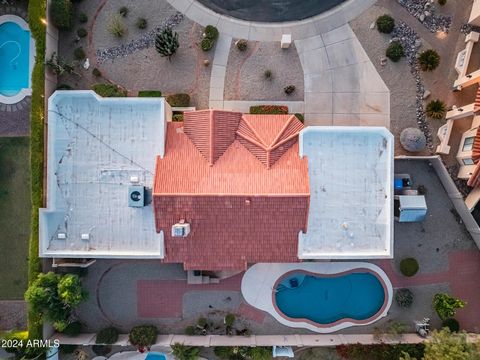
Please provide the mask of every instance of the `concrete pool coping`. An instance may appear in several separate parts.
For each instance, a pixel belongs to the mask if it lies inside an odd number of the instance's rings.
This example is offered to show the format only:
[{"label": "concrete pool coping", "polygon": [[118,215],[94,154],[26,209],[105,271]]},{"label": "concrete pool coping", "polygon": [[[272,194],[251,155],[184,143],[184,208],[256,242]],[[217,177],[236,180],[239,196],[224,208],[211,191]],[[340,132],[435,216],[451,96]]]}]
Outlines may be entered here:
[{"label": "concrete pool coping", "polygon": [[0,103],[10,105],[15,104],[23,100],[26,96],[30,96],[32,92],[31,85],[32,87],[32,75],[33,69],[35,62],[35,55],[36,51],[35,42],[31,34],[28,23],[22,18],[16,15],[7,14],[9,15],[0,15],[0,26],[4,23],[11,22],[15,23],[24,30],[28,31],[30,33],[29,52],[29,88],[23,88],[16,94],[11,96],[7,96],[0,94]]},{"label": "concrete pool coping", "polygon": [[194,0],[167,0],[173,7],[184,14],[193,21],[203,26],[209,25],[213,25],[217,27],[220,33],[231,36],[234,38],[243,38],[248,40],[263,41],[276,41],[280,42],[282,34],[291,34],[293,40],[303,39],[327,32],[339,27],[347,23],[357,17],[375,3],[377,0],[349,0],[333,8],[318,15],[303,20],[273,23],[246,21],[217,13]]},{"label": "concrete pool coping", "polygon": [[[249,268],[242,278],[241,289],[242,294],[247,303],[259,309],[267,312],[282,324],[290,327],[303,328],[320,333],[329,333],[353,326],[368,325],[373,323],[386,316],[391,305],[393,297],[393,287],[385,272],[375,265],[367,262],[315,262],[313,263],[273,263],[269,264],[265,263],[256,264]],[[276,306],[273,291],[277,283],[289,273],[293,271],[301,271],[326,276],[340,275],[347,273],[355,272],[360,269],[367,270],[374,274],[381,282],[385,292],[385,299],[381,309],[372,317],[361,322],[346,318],[331,324],[325,325],[302,319],[290,319],[280,312]]]}]

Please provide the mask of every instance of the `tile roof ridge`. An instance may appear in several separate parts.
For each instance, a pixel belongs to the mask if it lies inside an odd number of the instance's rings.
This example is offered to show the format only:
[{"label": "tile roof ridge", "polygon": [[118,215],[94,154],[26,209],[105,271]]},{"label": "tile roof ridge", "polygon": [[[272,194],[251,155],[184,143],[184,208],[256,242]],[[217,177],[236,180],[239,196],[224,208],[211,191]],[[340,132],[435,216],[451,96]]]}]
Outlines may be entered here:
[{"label": "tile roof ridge", "polygon": [[210,113],[209,120],[209,138],[210,136],[209,143],[209,157],[208,161],[210,166],[214,166],[214,120],[215,110],[211,109],[209,109],[209,115]]},{"label": "tile roof ridge", "polygon": [[261,147],[266,149],[268,146],[268,144],[265,144],[265,143],[261,137],[255,129],[247,119],[248,118],[243,115],[245,114],[242,114],[242,121],[243,119],[249,128],[255,135],[260,143],[264,145]]},{"label": "tile roof ridge", "polygon": [[283,127],[269,146],[269,148],[273,148],[276,143],[277,143],[279,139],[289,126],[293,120],[293,118],[296,116],[292,114],[289,118],[285,123]]}]

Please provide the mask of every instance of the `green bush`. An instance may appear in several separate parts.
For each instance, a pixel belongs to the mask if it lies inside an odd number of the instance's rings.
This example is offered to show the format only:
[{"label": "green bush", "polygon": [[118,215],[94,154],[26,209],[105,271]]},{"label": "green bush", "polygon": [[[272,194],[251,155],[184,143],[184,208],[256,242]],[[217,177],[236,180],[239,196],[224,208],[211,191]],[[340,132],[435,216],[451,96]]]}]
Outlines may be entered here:
[{"label": "green bush", "polygon": [[433,299],[433,307],[437,313],[441,320],[445,320],[449,318],[454,318],[457,309],[461,309],[465,306],[465,302],[461,300],[444,293],[436,293]]},{"label": "green bush", "polygon": [[193,326],[187,326],[185,329],[185,334],[189,336],[191,336],[195,335],[195,327]]},{"label": "green bush", "polygon": [[182,344],[176,343],[172,345],[172,351],[175,359],[180,360],[194,360],[198,359],[200,351],[199,347],[186,346]]},{"label": "green bush", "polygon": [[177,93],[179,94],[174,94],[167,96],[166,101],[173,107],[188,107],[190,104],[190,97],[188,94],[182,93]]},{"label": "green bush", "polygon": [[459,332],[460,328],[459,322],[456,319],[452,318],[448,318],[442,321],[442,328],[445,327],[450,328],[448,329],[452,332]]},{"label": "green bush", "polygon": [[202,50],[205,51],[209,51],[213,48],[215,41],[211,39],[206,37],[204,38],[203,38],[200,44]]},{"label": "green bush", "polygon": [[81,330],[82,326],[80,322],[76,321],[68,324],[67,327],[61,332],[69,336],[76,336],[81,333]]},{"label": "green bush", "polygon": [[273,74],[272,71],[267,69],[266,71],[265,69],[263,76],[264,74],[264,78],[268,80],[272,79]]},{"label": "green bush", "polygon": [[93,68],[92,73],[93,76],[97,77],[101,77],[102,75],[101,71],[97,68]]},{"label": "green bush", "polygon": [[[31,213],[31,223],[29,243],[28,270],[28,280],[31,285],[36,279],[41,270],[41,262],[39,258],[39,231],[38,227],[39,221],[39,208],[43,207],[43,179],[44,157],[44,133],[45,103],[44,94],[45,84],[44,73],[46,30],[45,24],[42,21],[46,13],[46,0],[29,0],[28,5],[28,9],[29,27],[32,35],[35,40],[35,62],[31,78],[32,84],[31,106],[30,117],[30,161]],[[28,331],[29,339],[42,339],[42,319],[41,314],[29,309],[28,312]]]},{"label": "green bush", "polygon": [[292,94],[295,90],[296,89],[294,85],[286,85],[288,86],[284,87],[284,92],[288,95]]},{"label": "green bush", "polygon": [[419,266],[417,260],[413,258],[405,258],[401,260],[400,265],[400,270],[403,275],[409,277],[413,276],[418,272],[419,268]]},{"label": "green bush", "polygon": [[138,29],[146,29],[147,27],[147,20],[144,18],[138,18],[136,22],[136,25]]},{"label": "green bush", "polygon": [[429,102],[426,106],[426,115],[431,118],[437,120],[441,119],[445,116],[446,112],[446,104],[442,101],[440,99],[436,99]]},{"label": "green bush", "polygon": [[96,344],[112,344],[116,342],[118,340],[119,332],[115,327],[108,327],[101,330],[97,333],[96,340],[95,339]]},{"label": "green bush", "polygon": [[112,347],[109,345],[94,345],[92,346],[92,350],[97,356],[101,356],[105,357],[112,351]]},{"label": "green bush", "polygon": [[143,90],[138,92],[138,97],[162,97],[162,95],[161,91],[155,90]]},{"label": "green bush", "polygon": [[126,17],[128,15],[129,11],[129,10],[126,6],[122,6],[119,10],[119,13],[122,17]]},{"label": "green bush", "polygon": [[87,23],[88,21],[88,17],[86,13],[82,12],[80,12],[78,16],[78,19],[80,23]]},{"label": "green bush", "polygon": [[84,28],[79,28],[77,31],[77,33],[78,37],[82,38],[86,37],[88,33],[86,29]]},{"label": "green bush", "polygon": [[298,120],[302,123],[304,123],[304,115],[300,113],[296,113],[294,114]]},{"label": "green bush", "polygon": [[126,97],[127,95],[127,91],[122,89],[116,85],[110,84],[96,84],[92,85],[92,90],[93,90],[99,95],[103,97]]},{"label": "green bush", "polygon": [[242,52],[247,50],[248,46],[248,44],[247,40],[243,39],[239,39],[241,40],[237,40],[235,44],[238,50],[242,51]]},{"label": "green bush", "polygon": [[172,121],[176,122],[180,122],[184,121],[184,117],[183,113],[177,113],[172,115]]},{"label": "green bush", "polygon": [[394,42],[391,42],[386,51],[386,56],[391,60],[394,62],[397,62],[405,55],[403,47],[401,43],[397,41],[392,41]]},{"label": "green bush", "polygon": [[395,24],[395,20],[389,15],[385,14],[377,18],[376,23],[377,28],[379,32],[389,34],[393,31]]},{"label": "green bush", "polygon": [[235,321],[235,315],[230,313],[225,316],[225,325],[228,327],[232,327]]},{"label": "green bush", "polygon": [[435,50],[431,49],[423,51],[420,55],[418,59],[420,67],[423,71],[432,71],[437,68],[440,62],[440,56]]},{"label": "green bush", "polygon": [[57,84],[56,90],[73,90],[73,89],[70,85],[66,84],[59,84],[58,86]]},{"label": "green bush", "polygon": [[287,106],[277,105],[259,105],[255,106],[251,106],[250,109],[250,114],[288,114],[288,108]]},{"label": "green bush", "polygon": [[77,49],[76,47],[73,53],[75,59],[77,60],[81,60],[85,59],[86,55],[85,52],[82,47],[78,47]]},{"label": "green bush", "polygon": [[447,1],[448,0],[438,0],[438,4],[442,6],[446,5]]},{"label": "green bush", "polygon": [[[52,0],[49,7],[50,11],[50,15],[53,23],[59,30],[69,30],[72,28],[74,19],[74,7],[71,0]],[[42,19],[44,16],[42,13]]]},{"label": "green bush", "polygon": [[129,342],[134,346],[139,348],[148,347],[152,345],[156,342],[158,331],[156,327],[151,325],[143,325],[141,326],[137,326],[132,329],[129,334]]},{"label": "green bush", "polygon": [[207,25],[204,30],[205,38],[207,38],[213,41],[217,40],[219,35],[218,29],[215,26],[211,25]]},{"label": "green bush", "polygon": [[119,38],[123,36],[126,32],[126,29],[124,24],[120,16],[116,14],[115,14],[108,20],[107,27],[107,31],[113,35],[114,36]]},{"label": "green bush", "polygon": [[62,345],[64,344],[60,345],[60,352],[63,354],[73,354],[75,350],[76,350],[78,346],[76,345]]},{"label": "green bush", "polygon": [[155,42],[155,47],[158,53],[162,56],[166,57],[170,60],[171,58],[176,52],[179,46],[178,33],[173,32],[171,28],[167,27],[160,33],[156,35]]},{"label": "green bush", "polygon": [[400,307],[407,308],[411,306],[413,302],[414,297],[412,291],[406,288],[402,288],[397,290],[395,295],[395,299],[397,303]]},{"label": "green bush", "polygon": [[272,359],[272,352],[270,348],[264,347],[260,347],[256,346],[258,347],[252,347],[248,349],[247,353],[248,358],[252,359],[253,360],[268,360]]}]

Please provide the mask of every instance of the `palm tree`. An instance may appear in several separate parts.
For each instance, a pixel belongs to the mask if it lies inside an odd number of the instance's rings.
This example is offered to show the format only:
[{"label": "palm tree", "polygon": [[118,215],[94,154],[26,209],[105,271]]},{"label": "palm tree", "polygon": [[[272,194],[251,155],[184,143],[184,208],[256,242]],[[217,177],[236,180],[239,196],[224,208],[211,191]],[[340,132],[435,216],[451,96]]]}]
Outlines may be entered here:
[{"label": "palm tree", "polygon": [[167,27],[161,33],[157,34],[155,41],[155,46],[158,53],[162,56],[168,57],[169,61],[175,53],[179,46],[178,33],[173,32],[171,28]]},{"label": "palm tree", "polygon": [[418,60],[421,68],[424,71],[432,71],[437,68],[440,62],[440,55],[434,50],[432,48],[421,53]]},{"label": "palm tree", "polygon": [[446,112],[446,106],[444,102],[438,99],[429,102],[426,107],[426,115],[431,118],[434,119],[442,119],[444,116]]}]

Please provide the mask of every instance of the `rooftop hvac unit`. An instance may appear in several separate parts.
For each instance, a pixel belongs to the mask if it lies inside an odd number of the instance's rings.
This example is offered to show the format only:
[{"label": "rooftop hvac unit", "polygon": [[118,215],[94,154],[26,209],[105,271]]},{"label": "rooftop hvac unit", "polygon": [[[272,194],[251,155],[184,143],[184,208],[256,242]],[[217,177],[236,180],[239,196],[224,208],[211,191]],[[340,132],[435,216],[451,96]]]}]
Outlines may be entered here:
[{"label": "rooftop hvac unit", "polygon": [[190,232],[190,224],[188,223],[183,222],[175,224],[172,227],[172,237],[187,237]]},{"label": "rooftop hvac unit", "polygon": [[128,189],[128,206],[131,207],[144,207],[145,205],[145,187],[140,185],[130,185]]}]

